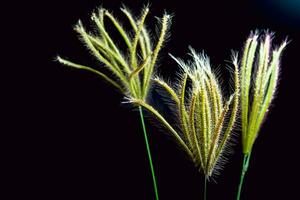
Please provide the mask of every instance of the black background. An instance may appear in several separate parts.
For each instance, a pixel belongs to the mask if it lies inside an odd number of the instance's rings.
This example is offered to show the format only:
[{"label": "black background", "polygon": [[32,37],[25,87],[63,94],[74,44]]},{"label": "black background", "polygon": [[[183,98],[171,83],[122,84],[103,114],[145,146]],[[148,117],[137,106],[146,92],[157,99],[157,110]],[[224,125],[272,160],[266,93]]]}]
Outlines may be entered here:
[{"label": "black background", "polygon": [[[61,1],[54,0],[32,3],[15,4],[13,12],[19,14],[18,21],[13,20],[10,27],[18,29],[13,34],[14,50],[9,49],[11,53],[22,52],[21,56],[12,57],[9,64],[14,71],[10,85],[9,94],[12,98],[7,117],[9,129],[5,132],[11,139],[3,152],[8,158],[9,169],[6,174],[10,177],[4,184],[11,189],[9,199],[13,199],[17,196],[40,199],[154,199],[151,178],[142,134],[137,112],[130,106],[122,104],[123,96],[92,74],[64,67],[53,61],[57,54],[82,63],[92,65],[96,62],[88,53],[79,40],[72,27],[80,17],[86,24],[90,23],[89,14],[97,7],[101,5],[110,10],[117,16],[121,16],[119,9],[121,2],[116,0],[92,1]],[[282,64],[281,78],[276,99],[273,103],[271,114],[266,121],[255,144],[250,167],[245,182],[242,199],[298,199],[298,184],[293,182],[299,178],[298,163],[299,154],[298,105],[298,82],[300,42],[300,27],[299,16],[291,15],[267,1],[160,1],[152,0],[148,23],[153,29],[155,24],[154,16],[162,16],[164,10],[174,14],[171,37],[160,54],[160,65],[158,71],[166,77],[170,77],[179,69],[167,54],[168,52],[186,58],[187,49],[189,44],[199,51],[204,50],[209,55],[214,66],[220,66],[226,78],[225,60],[230,60],[230,50],[240,50],[250,31],[257,29],[268,29],[276,32],[274,43],[278,44],[288,36],[291,41],[284,53]],[[203,177],[170,138],[152,125],[147,123],[150,141],[161,200],[168,199],[203,199]],[[208,187],[208,199],[234,199],[239,179],[241,162],[241,148],[239,143],[233,147],[234,151],[220,176],[215,179],[217,184],[211,182]],[[123,0],[122,2],[138,14],[145,1]],[[236,143],[240,132],[236,131],[237,136]]]}]

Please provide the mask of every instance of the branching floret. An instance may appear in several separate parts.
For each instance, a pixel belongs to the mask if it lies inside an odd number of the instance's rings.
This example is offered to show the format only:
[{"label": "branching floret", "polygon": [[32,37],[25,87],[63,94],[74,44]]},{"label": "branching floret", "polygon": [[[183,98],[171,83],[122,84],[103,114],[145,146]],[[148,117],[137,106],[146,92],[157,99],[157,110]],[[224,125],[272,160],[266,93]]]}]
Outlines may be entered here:
[{"label": "branching floret", "polygon": [[[156,78],[155,82],[163,88],[169,95],[175,103],[178,120],[180,123],[180,130],[176,130],[154,107],[138,99],[131,99],[132,102],[142,106],[149,111],[165,125],[175,138],[176,140],[191,158],[197,167],[205,174],[206,178],[210,177],[215,171],[217,162],[218,162],[231,135],[236,119],[236,115],[238,110],[239,92],[239,75],[237,61],[237,57],[233,55],[233,63],[235,67],[234,74],[235,92],[226,100],[223,95],[221,88],[215,75],[212,71],[208,56],[202,54],[198,54],[191,48],[192,62],[186,63],[179,59],[173,57],[182,69],[181,79],[178,84],[178,90],[175,89],[160,78]],[[190,80],[192,85],[189,92],[187,89],[187,81]],[[227,118],[228,122],[224,123]]]},{"label": "branching floret", "polygon": [[[159,36],[155,44],[150,36],[150,32],[146,28],[144,24],[149,11],[148,7],[143,9],[140,19],[136,20],[126,8],[122,8],[121,10],[130,23],[133,34],[129,31],[126,31],[118,20],[108,11],[102,8],[100,8],[97,14],[95,13],[92,14],[92,19],[96,26],[98,34],[96,35],[87,32],[80,20],[75,28],[85,45],[91,53],[101,63],[111,72],[111,75],[107,75],[96,69],[75,63],[57,56],[57,60],[61,63],[68,66],[76,68],[90,71],[97,74],[109,83],[118,89],[127,96],[145,100],[147,97],[159,53],[165,41],[171,20],[170,15],[164,14],[160,21],[161,24]],[[122,51],[117,45],[110,35],[104,21],[106,18],[111,21],[114,26],[121,36],[119,42],[123,41],[126,45],[126,49]]]},{"label": "branching floret", "polygon": [[258,133],[275,93],[278,80],[280,59],[283,50],[287,44],[286,40],[277,48],[273,50],[271,49],[272,45],[271,42],[272,38],[272,34],[266,33],[259,42],[258,40],[259,36],[258,33],[252,33],[246,42],[241,63],[241,74],[240,78],[241,86],[241,108],[242,130],[242,136],[243,154],[250,154],[253,145]]}]

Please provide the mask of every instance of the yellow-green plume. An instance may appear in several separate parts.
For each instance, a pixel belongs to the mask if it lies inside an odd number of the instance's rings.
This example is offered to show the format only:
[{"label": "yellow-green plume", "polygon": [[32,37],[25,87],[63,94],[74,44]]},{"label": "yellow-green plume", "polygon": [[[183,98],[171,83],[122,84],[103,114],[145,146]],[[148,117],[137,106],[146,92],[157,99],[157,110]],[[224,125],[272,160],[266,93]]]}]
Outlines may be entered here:
[{"label": "yellow-green plume", "polygon": [[274,97],[278,80],[280,60],[283,49],[286,47],[287,43],[285,40],[279,47],[272,49],[272,38],[273,34],[266,32],[263,36],[259,37],[258,33],[256,32],[250,35],[245,44],[240,70],[241,71],[240,76],[241,90],[240,94],[241,110],[242,134],[243,160],[240,181],[237,192],[237,200],[239,200],[241,195],[244,178],[249,166],[253,145],[258,135],[259,130],[268,111],[271,102]]},{"label": "yellow-green plume", "polygon": [[247,154],[251,153],[252,147],[257,136],[263,120],[267,113],[275,92],[278,80],[280,60],[281,54],[287,43],[285,40],[279,47],[272,49],[272,34],[266,32],[260,39],[258,33],[252,33],[245,43],[240,69],[241,73],[240,75],[241,91],[240,97],[241,105],[242,135],[243,154]]},{"label": "yellow-green plume", "polygon": [[[131,25],[131,31],[126,31],[120,22],[108,11],[102,8],[99,9],[97,13],[93,13],[91,18],[97,28],[97,34],[93,34],[86,31],[80,20],[75,27],[75,29],[79,34],[83,42],[93,56],[108,69],[112,73],[107,75],[96,69],[72,62],[57,56],[57,60],[64,65],[93,72],[117,88],[127,96],[139,99],[146,99],[150,86],[159,52],[165,41],[171,20],[170,15],[164,14],[160,21],[160,32],[156,43],[150,36],[150,32],[146,29],[145,24],[149,11],[148,7],[143,9],[140,19],[137,19],[125,8],[120,9]],[[106,27],[105,20],[111,21],[120,36],[117,42],[113,40],[109,32],[110,27]],[[121,42],[125,43],[126,49],[120,49],[117,44]]]},{"label": "yellow-green plume", "polygon": [[[239,75],[236,56],[233,56],[233,63],[235,67],[234,74],[235,92],[227,99],[224,98],[220,85],[215,75],[212,70],[208,57],[203,54],[198,54],[191,48],[192,62],[185,63],[179,59],[173,57],[177,63],[181,66],[182,70],[181,79],[176,90],[160,78],[156,78],[155,82],[169,94],[168,96],[172,99],[175,104],[178,120],[180,123],[180,130],[169,123],[155,108],[143,101],[138,99],[131,99],[132,102],[141,106],[152,113],[172,134],[180,145],[191,158],[197,167],[205,174],[206,178],[210,177],[215,171],[216,165],[219,160],[227,142],[231,135],[236,119],[236,115],[238,110],[239,92]],[[191,88],[187,88],[187,81],[191,82]]]}]

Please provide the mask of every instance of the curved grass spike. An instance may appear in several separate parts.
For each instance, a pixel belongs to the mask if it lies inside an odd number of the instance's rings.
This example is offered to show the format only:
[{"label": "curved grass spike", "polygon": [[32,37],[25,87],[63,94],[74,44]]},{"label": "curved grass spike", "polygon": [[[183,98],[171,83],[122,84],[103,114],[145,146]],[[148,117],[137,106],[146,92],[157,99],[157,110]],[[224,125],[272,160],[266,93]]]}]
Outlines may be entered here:
[{"label": "curved grass spike", "polygon": [[[144,24],[148,16],[149,8],[145,7],[142,12],[140,19],[134,18],[127,8],[121,8],[121,10],[126,17],[130,24],[132,31],[126,31],[118,20],[108,11],[102,8],[98,9],[98,13],[93,13],[91,18],[97,28],[97,33],[93,34],[86,31],[80,20],[74,28],[79,34],[83,43],[94,57],[108,69],[112,73],[107,75],[96,69],[73,62],[62,58],[58,56],[57,59],[61,64],[78,69],[86,70],[95,73],[120,91],[127,97],[145,101],[146,100],[151,83],[158,55],[165,41],[172,17],[165,13],[161,19],[160,33],[154,49],[151,44],[155,44]],[[159,199],[153,165],[144,122],[142,110],[139,109],[149,161],[152,175],[156,199],[157,200]],[[104,18],[110,20],[118,32],[120,37],[118,42],[113,40],[108,31],[109,29],[104,22]],[[117,44],[123,41],[126,45],[126,49],[120,49]]]},{"label": "curved grass spike", "polygon": [[[180,126],[180,130],[176,130],[156,109],[147,103],[139,99],[132,98],[130,101],[133,103],[143,107],[155,116],[167,129],[172,134],[179,145],[189,156],[196,166],[205,176],[205,192],[204,197],[206,200],[206,180],[210,178],[216,171],[216,166],[219,161],[234,127],[235,122],[238,109],[239,99],[239,74],[237,62],[237,57],[233,55],[234,75],[235,91],[228,100],[224,98],[218,81],[211,69],[209,58],[203,54],[197,54],[191,47],[191,55],[194,61],[186,63],[172,56],[175,61],[181,66],[182,70],[181,79],[178,84],[178,91],[169,85],[160,78],[153,79],[168,95],[174,101],[174,105]],[[191,80],[191,90],[190,95],[187,91],[187,79]]]},{"label": "curved grass spike", "polygon": [[274,96],[276,89],[279,71],[280,58],[283,50],[286,46],[288,42],[284,41],[278,48],[272,49],[272,34],[267,32],[260,38],[257,32],[250,35],[245,44],[240,69],[241,73],[240,77],[241,89],[240,99],[241,103],[242,138],[242,143],[244,160],[241,172],[241,177],[237,195],[237,200],[240,199],[241,192],[245,174],[248,168],[253,145],[258,135],[259,130],[266,115],[271,102]]}]

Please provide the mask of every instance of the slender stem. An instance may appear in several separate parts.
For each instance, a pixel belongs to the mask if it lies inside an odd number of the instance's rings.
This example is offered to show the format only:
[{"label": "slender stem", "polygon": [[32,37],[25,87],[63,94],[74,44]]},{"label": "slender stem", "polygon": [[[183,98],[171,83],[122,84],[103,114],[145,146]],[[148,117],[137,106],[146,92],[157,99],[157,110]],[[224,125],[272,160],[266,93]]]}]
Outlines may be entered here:
[{"label": "slender stem", "polygon": [[148,156],[149,163],[151,171],[153,182],[154,189],[155,193],[156,200],[159,200],[159,198],[157,186],[155,174],[153,165],[151,153],[149,145],[148,138],[146,130],[146,128],[143,115],[142,107],[140,106],[139,105],[139,110],[141,122],[143,130],[145,142]]},{"label": "slender stem", "polygon": [[248,169],[250,157],[251,157],[251,152],[247,154],[243,154],[243,163],[241,172],[240,181],[237,194],[237,200],[240,200],[241,192],[242,192],[242,188],[244,180],[245,175]]},{"label": "slender stem", "polygon": [[207,179],[205,175],[204,182],[204,200],[208,199],[207,198]]}]

